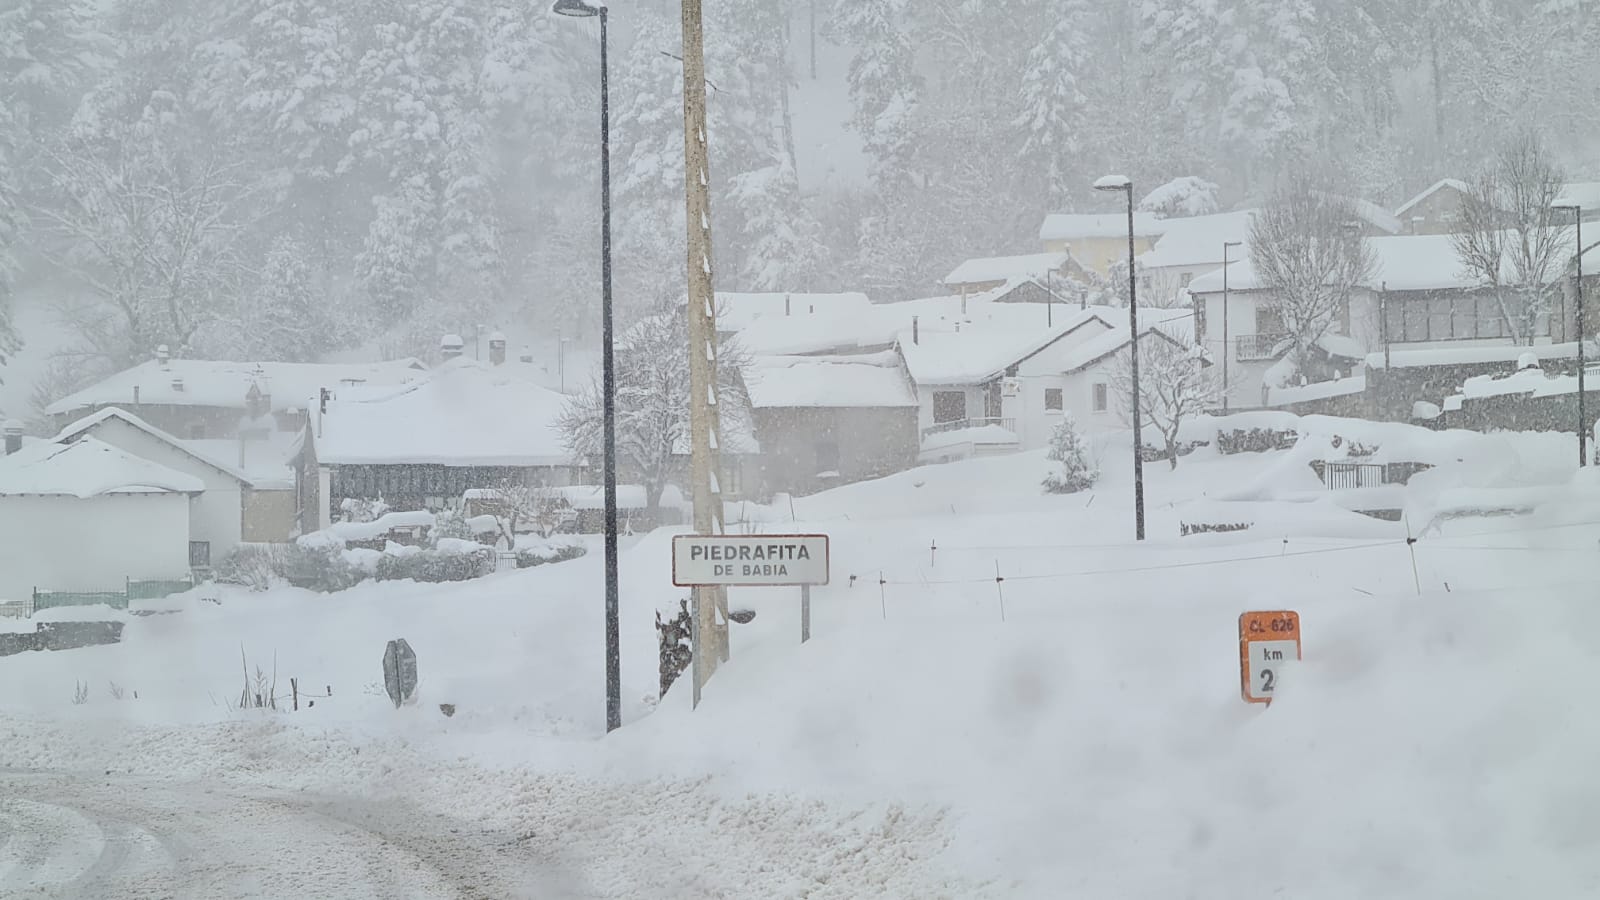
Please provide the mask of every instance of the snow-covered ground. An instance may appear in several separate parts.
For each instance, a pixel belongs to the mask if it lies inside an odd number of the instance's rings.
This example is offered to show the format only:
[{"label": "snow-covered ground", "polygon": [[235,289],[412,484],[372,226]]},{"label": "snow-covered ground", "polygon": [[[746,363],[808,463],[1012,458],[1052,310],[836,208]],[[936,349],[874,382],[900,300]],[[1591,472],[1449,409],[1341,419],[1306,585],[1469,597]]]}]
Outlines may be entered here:
[{"label": "snow-covered ground", "polygon": [[[265,897],[293,869],[321,865],[306,834],[339,843],[343,864],[381,873],[410,896],[811,897],[1580,897],[1600,894],[1600,722],[1588,697],[1600,671],[1595,577],[1600,568],[1600,479],[1574,472],[1570,438],[1357,434],[1442,464],[1399,495],[1406,521],[1376,521],[1303,489],[1304,450],[1222,456],[1212,448],[1146,467],[1149,540],[1133,543],[1126,436],[1099,439],[1101,485],[1082,495],[1044,496],[1040,452],[928,467],[747,513],[751,529],[830,533],[834,582],[814,592],[812,641],[801,646],[794,589],[737,590],[758,618],[733,630],[733,654],[692,711],[686,683],[657,704],[654,614],[683,594],[668,583],[669,531],[631,539],[623,553],[623,730],[604,736],[601,554],[465,584],[366,583],[342,594],[213,592],[163,603],[178,613],[128,617],[120,646],[0,658],[0,832],[24,833],[31,821],[64,837],[48,853],[25,840],[0,843],[0,881],[67,897],[172,870],[218,886],[207,849],[222,851],[233,797],[257,833],[237,846],[274,852],[259,834],[290,829],[276,866],[251,869]],[[1240,700],[1236,620],[1242,610],[1286,608],[1301,613],[1305,658],[1268,709]],[[396,711],[380,687],[383,645],[401,636],[417,650],[419,702]],[[299,713],[231,709],[245,683],[241,652],[287,692],[292,675],[305,695]],[[1439,496],[1489,489],[1517,494],[1520,517],[1410,519],[1443,508]],[[1179,524],[1241,514],[1250,530],[1179,538]]]}]

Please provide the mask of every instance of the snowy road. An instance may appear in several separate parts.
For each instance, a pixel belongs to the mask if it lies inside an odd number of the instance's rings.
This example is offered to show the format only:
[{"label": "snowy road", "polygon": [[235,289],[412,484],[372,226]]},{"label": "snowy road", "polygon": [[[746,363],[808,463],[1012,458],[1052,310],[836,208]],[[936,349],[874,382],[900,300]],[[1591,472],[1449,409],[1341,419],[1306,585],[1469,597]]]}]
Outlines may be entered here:
[{"label": "snowy road", "polygon": [[337,897],[342,898],[555,898],[591,896],[551,860],[540,861],[518,837],[452,823],[397,801],[374,801],[297,792],[247,794],[221,786],[119,777],[74,777],[56,773],[0,770],[0,895],[9,898]]}]

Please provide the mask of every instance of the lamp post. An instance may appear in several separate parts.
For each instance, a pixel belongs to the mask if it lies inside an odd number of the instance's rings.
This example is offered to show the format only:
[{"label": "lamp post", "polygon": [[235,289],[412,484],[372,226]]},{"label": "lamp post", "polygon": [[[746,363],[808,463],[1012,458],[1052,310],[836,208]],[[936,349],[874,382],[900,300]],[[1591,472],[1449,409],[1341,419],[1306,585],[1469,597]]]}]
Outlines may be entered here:
[{"label": "lamp post", "polygon": [[1223,246],[1223,283],[1222,328],[1223,357],[1222,364],[1222,407],[1225,414],[1229,409],[1229,358],[1231,354],[1228,329],[1229,305],[1229,252],[1231,248],[1241,246],[1241,241],[1224,241]]},{"label": "lamp post", "polygon": [[1097,180],[1093,186],[1096,190],[1126,193],[1128,229],[1128,243],[1130,346],[1130,366],[1132,385],[1132,422],[1136,540],[1143,541],[1145,536],[1145,523],[1142,472],[1141,398],[1138,359],[1139,324],[1138,319],[1135,260],[1134,205],[1131,179],[1120,175],[1108,175]]},{"label": "lamp post", "polygon": [[613,344],[609,133],[608,27],[606,0],[556,0],[552,8],[553,13],[578,18],[598,17],[600,29],[601,142],[602,292],[603,461],[604,501],[606,699],[607,732],[621,726],[619,600],[614,357]]},{"label": "lamp post", "polygon": [[1587,440],[1590,426],[1587,419],[1585,393],[1585,341],[1586,335],[1582,277],[1583,273],[1582,261],[1584,250],[1582,235],[1582,221],[1583,209],[1577,202],[1569,204],[1558,204],[1552,208],[1573,211],[1576,227],[1575,282],[1578,380],[1577,385],[1578,436],[1580,460],[1580,467],[1588,465],[1588,453]]}]

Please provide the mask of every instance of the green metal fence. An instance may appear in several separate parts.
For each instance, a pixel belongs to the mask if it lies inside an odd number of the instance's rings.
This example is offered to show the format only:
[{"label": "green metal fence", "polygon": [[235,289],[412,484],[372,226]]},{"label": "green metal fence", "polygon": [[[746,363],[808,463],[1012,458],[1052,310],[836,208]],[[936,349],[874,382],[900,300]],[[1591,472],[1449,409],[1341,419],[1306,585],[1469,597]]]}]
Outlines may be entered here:
[{"label": "green metal fence", "polygon": [[32,590],[32,611],[71,606],[107,605],[115,609],[127,610],[131,601],[158,599],[193,589],[193,582],[188,580],[141,580],[125,579],[125,587],[123,592],[69,592]]}]

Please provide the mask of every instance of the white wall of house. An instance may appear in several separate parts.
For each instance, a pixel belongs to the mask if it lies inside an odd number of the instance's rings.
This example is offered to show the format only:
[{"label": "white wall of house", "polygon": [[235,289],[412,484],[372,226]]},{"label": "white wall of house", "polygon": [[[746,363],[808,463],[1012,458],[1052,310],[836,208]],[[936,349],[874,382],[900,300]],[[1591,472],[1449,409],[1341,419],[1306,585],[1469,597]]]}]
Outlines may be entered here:
[{"label": "white wall of house", "polygon": [[190,501],[184,493],[109,494],[87,499],[63,496],[0,496],[0,547],[7,562],[0,566],[0,600],[27,600],[33,589],[69,591],[122,591],[128,579],[177,579],[189,574]]},{"label": "white wall of house", "polygon": [[203,480],[205,492],[191,499],[190,540],[210,543],[210,559],[215,563],[235,548],[242,539],[244,485],[235,477],[200,460],[179,448],[119,419],[109,418],[93,427],[91,433],[97,438],[142,458]]},{"label": "white wall of house", "polygon": [[331,480],[332,472],[329,467],[323,466],[318,468],[318,491],[317,496],[318,508],[316,512],[317,525],[315,530],[324,530],[331,526],[333,519],[331,493]]}]

